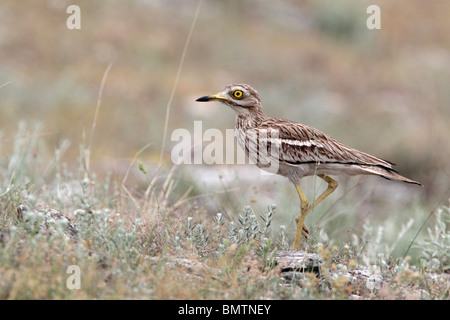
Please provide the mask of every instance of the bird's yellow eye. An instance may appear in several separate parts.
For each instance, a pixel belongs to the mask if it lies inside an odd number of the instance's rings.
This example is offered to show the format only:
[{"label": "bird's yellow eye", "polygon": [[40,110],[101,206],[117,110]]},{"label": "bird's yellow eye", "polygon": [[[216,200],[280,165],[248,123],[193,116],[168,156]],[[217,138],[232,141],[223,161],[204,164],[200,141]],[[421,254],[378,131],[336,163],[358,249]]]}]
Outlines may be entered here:
[{"label": "bird's yellow eye", "polygon": [[241,90],[235,90],[232,92],[232,96],[237,99],[242,99],[244,95],[243,91]]}]

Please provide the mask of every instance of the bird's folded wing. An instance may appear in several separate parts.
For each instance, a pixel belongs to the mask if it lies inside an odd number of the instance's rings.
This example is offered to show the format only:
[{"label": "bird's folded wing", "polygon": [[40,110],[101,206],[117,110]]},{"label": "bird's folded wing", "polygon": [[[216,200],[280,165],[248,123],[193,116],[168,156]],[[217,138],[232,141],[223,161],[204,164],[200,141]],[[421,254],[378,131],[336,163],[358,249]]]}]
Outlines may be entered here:
[{"label": "bird's folded wing", "polygon": [[279,161],[294,165],[304,163],[331,163],[354,164],[375,166],[379,166],[392,171],[392,167],[393,163],[383,160],[368,154],[346,146],[316,129],[302,124],[287,120],[279,119],[268,119],[259,124],[257,128],[250,130],[256,130],[250,135],[258,136],[259,145],[258,149],[267,149],[271,153],[271,157],[278,157]]}]

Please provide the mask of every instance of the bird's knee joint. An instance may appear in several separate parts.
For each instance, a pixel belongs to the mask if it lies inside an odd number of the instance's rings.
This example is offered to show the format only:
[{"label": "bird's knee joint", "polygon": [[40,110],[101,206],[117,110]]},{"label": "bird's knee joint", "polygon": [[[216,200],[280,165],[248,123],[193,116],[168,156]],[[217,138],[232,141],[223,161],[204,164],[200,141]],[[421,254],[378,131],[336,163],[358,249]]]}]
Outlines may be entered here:
[{"label": "bird's knee joint", "polygon": [[334,189],[338,187],[338,182],[336,180],[332,180],[329,182],[329,186]]},{"label": "bird's knee joint", "polygon": [[328,187],[333,189],[337,188],[338,184],[338,182],[330,177],[326,176],[322,178],[328,183]]},{"label": "bird's knee joint", "polygon": [[309,208],[309,203],[307,202],[303,203],[301,205],[301,211],[302,213],[307,211]]}]

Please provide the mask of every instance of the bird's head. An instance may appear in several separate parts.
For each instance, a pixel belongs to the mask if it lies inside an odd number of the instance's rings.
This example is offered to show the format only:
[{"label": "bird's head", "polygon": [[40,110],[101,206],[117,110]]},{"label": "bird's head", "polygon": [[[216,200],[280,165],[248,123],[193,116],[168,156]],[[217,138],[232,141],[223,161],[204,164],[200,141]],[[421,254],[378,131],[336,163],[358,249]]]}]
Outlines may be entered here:
[{"label": "bird's head", "polygon": [[225,87],[224,90],[216,94],[200,97],[196,101],[206,102],[213,101],[219,101],[232,108],[238,113],[248,113],[252,111],[252,109],[260,109],[261,107],[260,98],[258,92],[247,84],[230,84]]}]

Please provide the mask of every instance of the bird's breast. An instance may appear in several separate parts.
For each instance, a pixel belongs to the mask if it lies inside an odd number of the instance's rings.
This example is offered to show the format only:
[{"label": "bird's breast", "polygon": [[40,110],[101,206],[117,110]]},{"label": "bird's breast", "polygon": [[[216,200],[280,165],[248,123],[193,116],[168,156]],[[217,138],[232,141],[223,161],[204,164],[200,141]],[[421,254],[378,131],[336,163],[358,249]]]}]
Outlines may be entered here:
[{"label": "bird's breast", "polygon": [[246,145],[246,130],[245,130],[242,128],[236,127],[235,130],[235,134],[237,141],[239,145],[245,152],[247,156],[248,156],[249,149],[245,147]]}]

